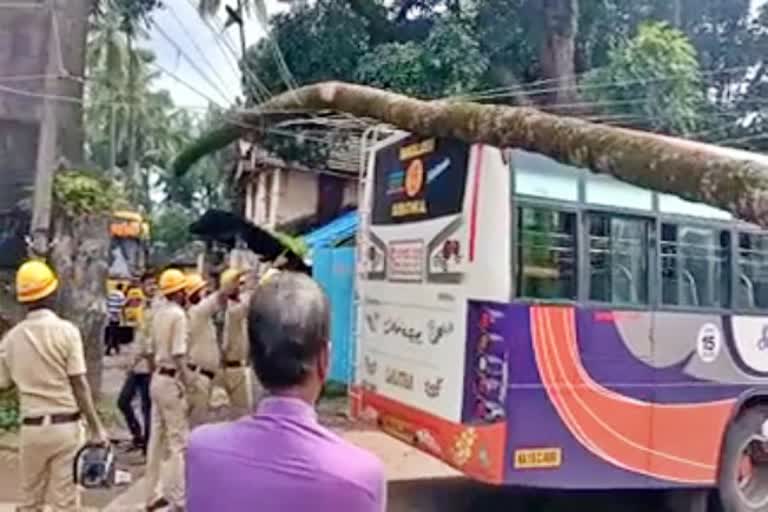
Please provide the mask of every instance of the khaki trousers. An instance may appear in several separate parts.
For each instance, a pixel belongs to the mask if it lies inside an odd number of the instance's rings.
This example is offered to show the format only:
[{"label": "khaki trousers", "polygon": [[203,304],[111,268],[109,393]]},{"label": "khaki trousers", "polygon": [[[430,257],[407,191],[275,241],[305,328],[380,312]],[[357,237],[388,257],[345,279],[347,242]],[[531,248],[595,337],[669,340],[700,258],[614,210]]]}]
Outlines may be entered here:
[{"label": "khaki trousers", "polygon": [[192,381],[188,390],[189,414],[189,422],[191,429],[208,422],[210,403],[212,388],[212,380],[200,373],[192,373]]},{"label": "khaki trousers", "polygon": [[[187,416],[188,412],[187,397],[184,387],[178,380],[156,373],[152,378],[150,392],[152,403],[150,439],[148,448],[146,474],[146,491],[147,505],[158,499],[157,490],[161,487],[163,496],[175,507],[184,507],[185,503],[185,450],[189,429]],[[161,479],[161,469],[164,461],[166,467]]]},{"label": "khaki trousers", "polygon": [[252,412],[253,407],[252,373],[250,368],[246,366],[237,368],[225,368],[223,371],[223,386],[227,393],[230,403],[230,419],[234,420],[242,417]]},{"label": "khaki trousers", "polygon": [[73,468],[75,456],[83,444],[84,438],[84,430],[80,421],[55,425],[47,424],[39,426],[22,426],[20,434],[20,475],[22,500],[16,511],[25,512],[38,512],[44,510],[44,505],[49,505],[54,512],[80,511],[80,493],[74,482]]}]

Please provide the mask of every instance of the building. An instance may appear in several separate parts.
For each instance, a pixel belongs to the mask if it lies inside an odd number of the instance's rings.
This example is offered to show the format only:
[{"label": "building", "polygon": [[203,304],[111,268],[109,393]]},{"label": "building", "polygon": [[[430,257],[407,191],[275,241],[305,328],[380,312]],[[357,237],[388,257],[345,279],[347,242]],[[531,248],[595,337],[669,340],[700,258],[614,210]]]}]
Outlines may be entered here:
[{"label": "building", "polygon": [[330,169],[313,169],[299,163],[286,161],[269,153],[263,148],[240,140],[241,159],[237,167],[235,180],[242,197],[243,216],[257,225],[272,229],[293,230],[300,227],[330,220],[344,210],[357,205],[358,185],[358,162],[340,163]]},{"label": "building", "polygon": [[[82,96],[82,82],[86,28],[91,1],[85,0],[52,0],[46,3],[35,0],[21,0],[13,2],[0,2],[0,69],[4,78],[0,84],[0,268],[13,268],[26,253],[25,235],[29,234],[31,221],[36,235],[49,229],[51,204],[50,191],[53,171],[59,167],[77,165],[82,162],[83,133],[79,100]],[[53,101],[49,95],[72,98],[72,101]]]}]

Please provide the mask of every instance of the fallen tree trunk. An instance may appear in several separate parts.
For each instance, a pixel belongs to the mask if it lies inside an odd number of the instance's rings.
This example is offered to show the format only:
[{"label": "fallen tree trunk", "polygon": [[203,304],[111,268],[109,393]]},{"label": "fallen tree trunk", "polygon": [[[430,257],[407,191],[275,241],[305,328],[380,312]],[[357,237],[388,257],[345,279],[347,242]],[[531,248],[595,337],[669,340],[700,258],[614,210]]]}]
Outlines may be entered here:
[{"label": "fallen tree trunk", "polygon": [[540,153],[564,163],[610,175],[631,184],[707,204],[730,212],[738,218],[768,227],[768,158],[761,162],[724,156],[700,144],[688,144],[668,138],[591,123],[574,118],[557,116],[526,107],[512,107],[443,100],[425,101],[365,86],[334,82],[327,82],[308,86],[276,96],[255,109],[243,111],[229,124],[205,136],[182,153],[174,164],[175,171],[181,175],[199,158],[226,145],[251,132],[259,132],[268,126],[265,113],[285,109],[332,110],[379,120],[407,131],[426,136],[454,137],[470,143],[484,143],[499,147],[519,148]]}]

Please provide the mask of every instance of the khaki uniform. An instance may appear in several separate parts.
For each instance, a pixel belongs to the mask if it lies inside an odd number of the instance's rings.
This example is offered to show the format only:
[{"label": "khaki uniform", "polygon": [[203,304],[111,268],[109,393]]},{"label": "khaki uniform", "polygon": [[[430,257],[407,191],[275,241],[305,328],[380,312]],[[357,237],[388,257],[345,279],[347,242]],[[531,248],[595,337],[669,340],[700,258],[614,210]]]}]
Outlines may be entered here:
[{"label": "khaki uniform", "polygon": [[158,499],[157,492],[162,461],[168,461],[162,484],[163,496],[174,506],[183,507],[185,499],[184,474],[184,452],[189,430],[187,416],[188,411],[186,390],[180,375],[169,376],[163,373],[175,369],[174,357],[186,355],[188,348],[188,324],[186,315],[182,307],[173,302],[166,302],[154,312],[151,329],[155,352],[155,365],[157,369],[151,380],[150,394],[152,402],[151,425],[146,476],[147,503],[151,503]]},{"label": "khaki uniform", "polygon": [[80,511],[80,496],[73,479],[73,465],[77,452],[84,442],[84,429],[80,420],[55,423],[51,415],[71,415],[79,410],[69,379],[86,373],[83,345],[79,330],[71,323],[60,318],[50,310],[40,309],[29,313],[25,319],[8,332],[0,343],[0,389],[15,383],[19,392],[21,416],[27,420],[43,418],[42,425],[23,425],[20,434],[20,450],[21,504],[18,511],[41,511],[46,503],[58,511]]},{"label": "khaki uniform", "polygon": [[220,350],[217,341],[216,329],[213,318],[219,308],[219,297],[216,293],[203,298],[198,304],[193,305],[188,309],[189,333],[189,343],[188,358],[192,373],[188,394],[190,426],[194,427],[203,423],[207,420],[211,395],[213,379],[221,363]]},{"label": "khaki uniform", "polygon": [[248,365],[249,349],[247,330],[247,315],[250,296],[242,295],[239,301],[229,300],[225,314],[222,349],[223,361],[223,385],[229,397],[232,419],[236,419],[250,413],[253,407],[252,373]]},{"label": "khaki uniform", "polygon": [[136,349],[139,354],[146,357],[141,357],[132,368],[133,373],[144,374],[150,373],[150,367],[148,357],[154,354],[154,344],[152,336],[152,321],[154,316],[154,312],[159,310],[166,302],[163,297],[158,296],[151,299],[144,309],[137,334],[137,340]]}]

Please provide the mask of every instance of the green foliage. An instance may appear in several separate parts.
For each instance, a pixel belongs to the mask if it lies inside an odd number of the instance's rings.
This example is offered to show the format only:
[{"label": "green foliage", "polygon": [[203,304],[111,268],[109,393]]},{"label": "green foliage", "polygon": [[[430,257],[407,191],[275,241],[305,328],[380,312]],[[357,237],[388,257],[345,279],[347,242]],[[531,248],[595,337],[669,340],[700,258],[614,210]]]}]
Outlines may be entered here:
[{"label": "green foliage", "polygon": [[330,79],[353,80],[358,63],[369,48],[369,37],[364,20],[349,9],[345,0],[319,0],[313,5],[294,9],[287,13],[281,13],[272,18],[271,38],[263,38],[254,46],[249,49],[241,66],[244,70],[244,87],[251,100],[258,101],[260,94],[254,80],[256,75],[272,94],[286,90],[288,77],[276,57],[276,42],[284,57],[291,74],[300,83],[311,83]]},{"label": "green foliage", "polygon": [[424,42],[387,43],[378,46],[360,62],[357,72],[358,81],[411,95],[433,98],[464,93],[480,87],[488,69],[488,59],[483,52],[479,43],[461,20],[449,17],[438,21]]},{"label": "green foliage", "polygon": [[695,48],[683,33],[662,23],[649,23],[641,26],[634,38],[615,48],[610,52],[608,65],[591,73],[586,81],[585,92],[595,102],[606,105],[603,109],[613,114],[620,114],[641,119],[648,129],[681,134],[693,133],[700,125],[700,111],[704,104],[704,89]]},{"label": "green foliage", "polygon": [[171,203],[155,211],[152,216],[153,244],[157,245],[158,250],[166,255],[171,255],[183,248],[193,240],[189,232],[189,226],[195,218],[195,213],[189,209],[177,203]]},{"label": "green foliage", "polygon": [[295,254],[303,258],[307,257],[308,251],[308,247],[305,241],[300,237],[296,237],[277,231],[273,232],[273,234],[283,245],[285,247],[289,249]]},{"label": "green foliage", "polygon": [[10,388],[12,389],[0,391],[0,432],[17,429],[20,423],[19,403],[17,394],[15,388]]},{"label": "green foliage", "polygon": [[101,175],[85,171],[68,171],[57,173],[54,179],[54,198],[56,206],[71,216],[77,216],[110,212],[119,205],[125,203],[123,195],[119,188],[109,179]]}]

